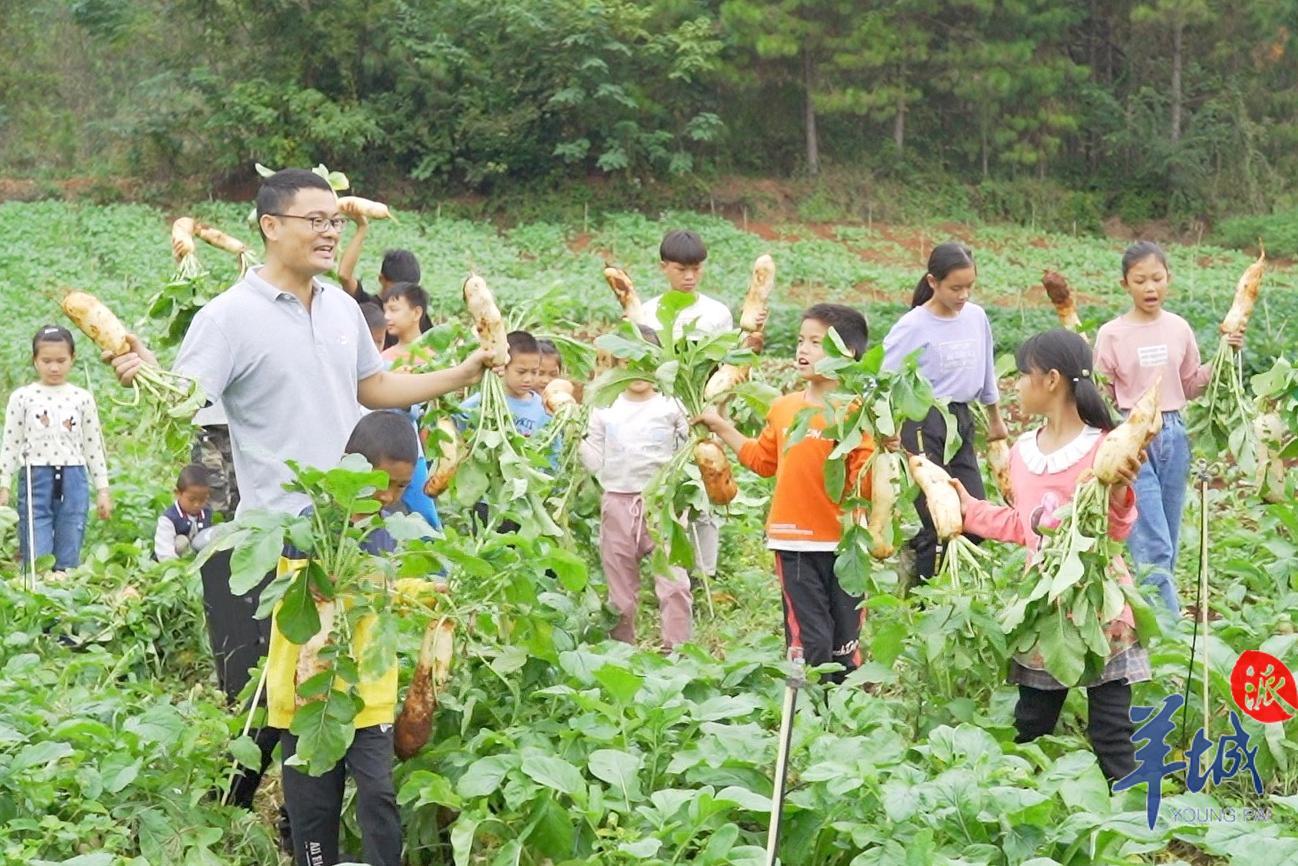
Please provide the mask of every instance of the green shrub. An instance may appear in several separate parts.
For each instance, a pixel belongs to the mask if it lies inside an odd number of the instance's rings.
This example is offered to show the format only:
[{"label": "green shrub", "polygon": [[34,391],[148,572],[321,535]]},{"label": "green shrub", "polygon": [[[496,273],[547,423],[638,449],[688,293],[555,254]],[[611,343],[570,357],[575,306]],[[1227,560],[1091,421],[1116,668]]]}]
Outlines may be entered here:
[{"label": "green shrub", "polygon": [[1211,236],[1213,242],[1222,246],[1254,250],[1260,237],[1268,253],[1273,256],[1284,257],[1298,256],[1298,206],[1284,212],[1227,218],[1217,225]]}]

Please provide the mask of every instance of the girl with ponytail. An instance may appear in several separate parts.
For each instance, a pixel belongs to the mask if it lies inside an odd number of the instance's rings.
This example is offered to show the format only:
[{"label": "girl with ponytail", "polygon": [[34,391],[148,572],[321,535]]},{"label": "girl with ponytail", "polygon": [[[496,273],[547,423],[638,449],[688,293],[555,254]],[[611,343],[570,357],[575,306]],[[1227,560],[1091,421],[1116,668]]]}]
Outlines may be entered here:
[{"label": "girl with ponytail", "polygon": [[[1072,500],[1080,476],[1092,467],[1099,445],[1115,421],[1096,385],[1090,347],[1079,334],[1057,328],[1025,340],[1015,356],[1020,374],[1016,385],[1023,413],[1044,418],[1044,425],[1020,436],[1010,451],[1010,475],[1014,506],[999,506],[974,498],[956,481],[966,528],[988,539],[1028,546],[1030,558],[1040,546],[1041,530],[1059,526],[1058,511]],[[1102,770],[1111,783],[1135,770],[1130,711],[1133,683],[1151,679],[1150,657],[1137,640],[1131,608],[1126,606],[1116,618],[1103,624],[1109,647],[1108,661],[1098,676],[1085,684],[1089,703],[1087,731]],[[1015,655],[1007,678],[1019,688],[1019,699],[1013,715],[1019,743],[1053,732],[1068,689],[1047,672],[1039,650]],[[1112,486],[1109,505],[1109,536],[1125,540],[1136,521],[1136,498],[1132,487],[1141,465],[1134,456],[1122,470],[1123,482]],[[1111,565],[1119,581],[1131,584],[1131,575],[1121,555]]]},{"label": "girl with ponytail", "polygon": [[[980,499],[985,497],[982,478],[974,448],[974,418],[969,404],[975,400],[985,405],[988,415],[988,441],[1003,439],[1008,434],[998,408],[999,394],[994,365],[994,349],[989,320],[981,307],[969,300],[977,275],[971,251],[962,244],[951,242],[935,246],[912,296],[912,309],[898,321],[884,339],[885,368],[895,370],[910,353],[920,351],[919,369],[931,384],[936,397],[947,405],[962,441],[959,449],[950,461],[945,460],[946,421],[935,406],[922,422],[906,422],[901,431],[901,444],[907,451],[925,455],[963,483],[966,490]],[[934,572],[938,538],[922,494],[915,501],[922,528],[907,546],[914,559],[914,576],[925,582]]]}]

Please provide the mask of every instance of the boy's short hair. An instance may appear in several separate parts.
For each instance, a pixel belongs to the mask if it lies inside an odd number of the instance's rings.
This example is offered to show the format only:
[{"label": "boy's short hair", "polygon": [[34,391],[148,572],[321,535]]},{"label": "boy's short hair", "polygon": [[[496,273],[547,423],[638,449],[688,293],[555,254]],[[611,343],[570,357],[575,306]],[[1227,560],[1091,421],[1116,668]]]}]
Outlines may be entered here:
[{"label": "boy's short hair", "polygon": [[647,342],[655,346],[662,347],[661,338],[656,330],[640,323],[637,327],[642,338]]},{"label": "boy's short hair", "polygon": [[193,487],[210,487],[211,483],[209,470],[205,466],[195,463],[190,463],[183,467],[178,476],[176,486],[176,491],[183,491]]},{"label": "boy's short hair", "polygon": [[327,180],[307,169],[289,168],[278,171],[263,179],[256,195],[256,218],[260,227],[260,220],[264,215],[282,213],[301,189],[321,189],[333,192]]},{"label": "boy's short hair", "polygon": [[700,236],[695,232],[688,230],[674,230],[668,232],[664,237],[660,245],[660,259],[664,262],[670,262],[686,265],[698,265],[707,259],[707,250]]},{"label": "boy's short hair", "polygon": [[392,283],[419,283],[421,276],[421,269],[416,257],[410,250],[402,249],[392,249],[385,251],[380,268],[380,274]]},{"label": "boy's short hair", "polygon": [[856,359],[860,359],[865,352],[868,344],[868,325],[865,316],[855,309],[846,305],[826,303],[810,306],[802,315],[802,320],[816,320],[835,330]]},{"label": "boy's short hair", "polygon": [[344,454],[360,454],[374,467],[385,461],[415,464],[419,451],[418,437],[408,414],[394,410],[383,410],[370,413],[361,418],[353,430],[344,449]]},{"label": "boy's short hair", "polygon": [[511,360],[518,354],[534,354],[539,355],[541,351],[537,340],[531,333],[522,330],[510,331],[506,336]]},{"label": "boy's short hair", "polygon": [[363,302],[359,306],[367,326],[371,332],[379,330],[386,330],[386,322],[383,310],[377,303],[371,302]]},{"label": "boy's short hair", "polygon": [[418,308],[426,313],[428,308],[429,300],[427,292],[417,283],[409,282],[398,282],[391,285],[384,295],[385,301],[395,298],[400,298],[406,301],[411,308]]}]

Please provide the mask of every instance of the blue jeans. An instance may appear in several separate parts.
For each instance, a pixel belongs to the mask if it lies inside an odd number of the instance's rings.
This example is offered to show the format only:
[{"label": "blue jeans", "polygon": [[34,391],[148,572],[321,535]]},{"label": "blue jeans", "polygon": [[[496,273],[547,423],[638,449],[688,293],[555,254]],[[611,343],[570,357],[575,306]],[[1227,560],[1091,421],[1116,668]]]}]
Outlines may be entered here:
[{"label": "blue jeans", "polygon": [[1183,509],[1186,496],[1190,462],[1190,449],[1185,427],[1179,412],[1164,412],[1162,430],[1148,447],[1148,459],[1142,467],[1135,483],[1137,518],[1128,540],[1129,549],[1138,570],[1150,569],[1141,580],[1156,588],[1169,612],[1179,616],[1180,607],[1174,578]]},{"label": "blue jeans", "polygon": [[[89,505],[89,484],[85,466],[52,467],[48,466],[31,466],[32,506],[36,560],[53,553],[55,559],[54,570],[63,571],[74,568],[79,564]],[[24,567],[29,563],[28,541],[29,537],[26,468],[18,477],[18,510],[20,521],[20,551]]]}]

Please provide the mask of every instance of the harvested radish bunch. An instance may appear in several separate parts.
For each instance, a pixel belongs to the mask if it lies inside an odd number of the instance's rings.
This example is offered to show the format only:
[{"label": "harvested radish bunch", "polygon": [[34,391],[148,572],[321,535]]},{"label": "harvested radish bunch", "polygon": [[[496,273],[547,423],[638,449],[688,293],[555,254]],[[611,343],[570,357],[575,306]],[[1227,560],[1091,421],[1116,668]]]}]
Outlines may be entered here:
[{"label": "harvested radish bunch", "polygon": [[337,201],[339,211],[350,218],[355,219],[359,217],[376,220],[392,219],[396,223],[395,218],[386,204],[356,196],[341,196]]},{"label": "harvested radish bunch", "polygon": [[305,696],[303,686],[312,679],[331,670],[331,663],[322,656],[323,651],[331,642],[333,634],[336,604],[333,600],[317,599],[315,603],[320,623],[320,629],[300,647],[294,675],[295,698],[298,708],[308,703],[314,698]]},{"label": "harvested radish bunch", "polygon": [[251,250],[245,243],[230,235],[212,226],[199,222],[194,222],[193,233],[195,237],[216,248],[236,256],[238,262],[240,275],[246,272],[250,264],[254,264],[256,260]]},{"label": "harvested radish bunch", "polygon": [[[133,398],[127,405],[138,405],[142,394],[148,398],[148,405],[156,414],[172,444],[189,438],[191,417],[205,404],[206,399],[196,381],[176,373],[145,365],[140,368],[132,381]],[[68,291],[61,301],[63,311],[102,351],[115,358],[131,351],[126,329],[109,308],[92,295],[78,291]]]},{"label": "harvested radish bunch", "polygon": [[1042,284],[1055,310],[1061,326],[1069,331],[1080,332],[1081,324],[1076,308],[1071,289],[1063,275],[1055,271],[1048,270],[1043,273]]},{"label": "harvested radish bunch", "polygon": [[987,442],[987,461],[1003,500],[1008,505],[1013,505],[1013,494],[1010,481],[1010,445],[1004,438]]},{"label": "harvested radish bunch", "polygon": [[696,444],[693,451],[693,458],[700,471],[708,498],[713,504],[725,505],[734,499],[738,491],[732,475],[730,464],[721,446],[711,439],[706,439]]},{"label": "harvested radish bunch", "polygon": [[1281,453],[1286,447],[1290,438],[1289,432],[1281,416],[1276,411],[1257,416],[1254,422],[1254,430],[1259,442],[1259,451],[1257,475],[1257,483],[1263,501],[1273,504],[1285,501],[1286,496],[1285,485],[1287,469]]},{"label": "harvested radish bunch", "polygon": [[450,417],[443,416],[437,422],[434,429],[439,456],[430,469],[429,476],[424,486],[424,493],[431,497],[440,496],[449,487],[461,458],[461,443],[459,433]]},{"label": "harvested radish bunch", "polygon": [[641,320],[642,311],[641,302],[630,278],[623,269],[610,266],[604,268],[603,274],[609,286],[623,309],[625,318],[634,323]]},{"label": "harvested radish bunch", "polygon": [[[1158,628],[1138,590],[1119,581],[1123,543],[1110,537],[1109,515],[1112,486],[1122,482],[1122,472],[1144,459],[1145,449],[1161,428],[1162,418],[1159,408],[1160,376],[1137,402],[1125,422],[1107,434],[1098,449],[1090,472],[1082,475],[1072,501],[1055,514],[1043,516],[1041,544],[1030,557],[1028,570],[1019,585],[1018,597],[1000,618],[1013,653],[1032,657],[1039,653],[1047,671],[1068,688],[1091,680],[1103,669],[1112,648],[1104,628],[1131,604],[1142,639]],[[1059,523],[1052,529],[1046,527],[1056,518]]]},{"label": "harvested radish bunch", "polygon": [[504,321],[493,295],[482,278],[472,273],[466,280],[463,286],[463,295],[482,347],[492,350],[492,367],[501,367],[509,363],[509,349]]},{"label": "harvested radish bunch", "polygon": [[775,277],[775,265],[770,255],[762,254],[754,263],[747,293],[741,309],[740,327],[744,332],[755,333],[762,331],[761,321],[768,308],[768,299],[774,287]]},{"label": "harvested radish bunch", "polygon": [[173,222],[171,232],[171,241],[173,256],[178,266],[178,274],[181,278],[188,279],[197,276],[200,270],[200,266],[196,256],[195,233],[196,223],[191,217],[180,217]]},{"label": "harvested radish bunch", "polygon": [[553,417],[558,415],[562,412],[578,405],[577,401],[574,395],[574,386],[572,382],[561,378],[555,378],[543,389],[542,397],[544,407]]},{"label": "harvested radish bunch", "polygon": [[[763,415],[776,392],[756,382],[742,383],[754,356],[738,329],[714,334],[679,334],[676,325],[678,317],[695,300],[685,292],[667,292],[660,301],[661,346],[646,339],[634,322],[620,322],[616,332],[599,336],[595,348],[613,354],[618,365],[602,372],[590,387],[590,403],[602,406],[612,402],[633,381],[651,382],[662,396],[678,402],[686,418],[699,416],[712,402],[737,394]],[[661,573],[671,565],[689,569],[695,564],[688,525],[694,516],[731,502],[738,492],[729,460],[700,425],[678,443],[672,458],[651,478],[644,490],[646,529],[655,542],[652,568]],[[605,269],[606,276],[618,273],[615,269]],[[611,286],[618,281],[610,276]]]},{"label": "harvested radish bunch", "polygon": [[1124,422],[1107,435],[1097,451],[1092,470],[1099,482],[1106,485],[1118,483],[1121,479],[1121,472],[1129,458],[1140,455],[1162,428],[1162,415],[1159,401],[1162,375],[1160,371],[1154,382],[1136,402]]},{"label": "harvested radish bunch", "polygon": [[1188,412],[1188,431],[1197,451],[1213,459],[1226,451],[1233,455],[1236,464],[1247,479],[1255,477],[1259,454],[1259,442],[1254,425],[1257,409],[1246,393],[1238,352],[1228,341],[1229,336],[1242,334],[1255,305],[1266,266],[1265,253],[1259,241],[1259,258],[1243,272],[1238,281],[1232,306],[1220,326],[1221,337],[1210,364],[1210,375],[1203,397],[1191,403]]},{"label": "harvested radish bunch", "polygon": [[[748,290],[741,313],[740,327],[747,335],[744,339],[744,345],[755,353],[760,352],[764,344],[763,330],[769,297],[774,285],[775,266],[770,256],[764,254],[756,259],[754,264]],[[721,364],[709,378],[704,388],[703,399],[707,404],[720,404],[730,397],[737,387],[749,379],[751,365]]]},{"label": "harvested radish bunch", "polygon": [[432,729],[432,719],[439,693],[443,690],[449,678],[454,649],[454,623],[450,619],[442,618],[430,622],[426,627],[418,659],[405,700],[394,727],[394,750],[400,761],[411,758],[427,743]]},{"label": "harvested radish bunch", "polygon": [[886,559],[895,552],[893,519],[893,512],[899,496],[899,484],[902,475],[900,457],[897,453],[881,448],[871,459],[871,493],[866,526],[870,538],[869,549],[871,556],[879,560]]},{"label": "harvested radish bunch", "polygon": [[[554,436],[560,425],[546,425],[538,435],[523,436],[516,427],[502,378],[493,371],[483,376],[478,393],[479,405],[463,423],[472,430],[457,472],[456,495],[462,504],[471,506],[482,499],[488,489],[505,491],[504,499],[514,507],[511,520],[520,524],[522,534],[529,537],[540,535],[558,536],[563,533],[545,506],[545,495],[553,485],[552,473],[557,471]],[[493,351],[492,367],[508,365],[509,351],[504,320],[490,291],[481,277],[473,274],[464,283],[464,297],[482,346]],[[498,509],[491,511],[492,526],[498,525],[503,516]]]},{"label": "harvested radish bunch", "polygon": [[927,507],[942,548],[941,563],[936,576],[948,578],[953,589],[962,589],[963,577],[967,572],[981,584],[986,583],[987,575],[980,562],[986,555],[963,534],[963,521],[960,499],[949,474],[940,466],[921,455],[909,455],[908,462],[911,476],[926,498]]},{"label": "harvested radish bunch", "polygon": [[[872,596],[892,593],[896,587],[878,581],[876,576],[888,574],[875,563],[896,554],[895,539],[901,536],[902,509],[896,505],[912,493],[913,481],[903,465],[902,453],[883,451],[883,444],[898,435],[904,422],[923,420],[935,405],[944,410],[918,366],[918,351],[904,359],[896,369],[884,369],[882,346],[874,346],[858,358],[833,329],[823,344],[827,357],[817,365],[819,370],[838,380],[838,394],[853,396],[828,401],[829,415],[822,429],[815,431],[810,410],[791,429],[787,441],[790,447],[812,434],[834,443],[825,461],[824,480],[826,492],[842,509],[842,531],[837,549],[836,573],[846,588]],[[948,457],[959,447],[958,436],[951,435]],[[863,456],[858,450],[872,443],[873,455]],[[948,419],[947,428],[954,435],[955,422]]]}]

